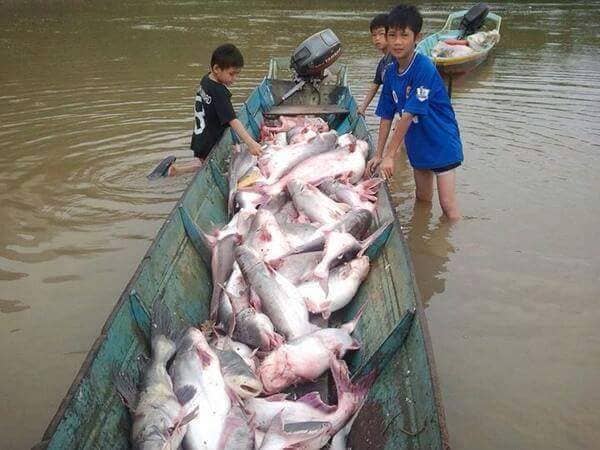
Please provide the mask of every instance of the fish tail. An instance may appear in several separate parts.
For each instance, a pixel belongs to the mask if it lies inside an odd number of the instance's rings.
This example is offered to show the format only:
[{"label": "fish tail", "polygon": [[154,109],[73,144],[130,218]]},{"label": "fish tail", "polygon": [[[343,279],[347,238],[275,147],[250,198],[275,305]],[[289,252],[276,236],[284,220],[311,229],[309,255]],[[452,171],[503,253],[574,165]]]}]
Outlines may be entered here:
[{"label": "fish tail", "polygon": [[135,411],[137,404],[137,389],[135,384],[131,377],[128,375],[115,369],[112,376],[114,385],[117,392],[121,398],[126,407],[131,411]]},{"label": "fish tail", "polygon": [[153,306],[152,316],[151,339],[153,356],[157,360],[168,361],[175,353],[177,347],[176,342],[179,338],[178,334],[174,329],[171,314],[163,300],[156,300]]},{"label": "fish tail", "polygon": [[356,327],[359,321],[367,306],[367,302],[365,302],[360,308],[353,319],[350,321],[341,326],[340,328],[348,332],[348,334],[352,334]]}]

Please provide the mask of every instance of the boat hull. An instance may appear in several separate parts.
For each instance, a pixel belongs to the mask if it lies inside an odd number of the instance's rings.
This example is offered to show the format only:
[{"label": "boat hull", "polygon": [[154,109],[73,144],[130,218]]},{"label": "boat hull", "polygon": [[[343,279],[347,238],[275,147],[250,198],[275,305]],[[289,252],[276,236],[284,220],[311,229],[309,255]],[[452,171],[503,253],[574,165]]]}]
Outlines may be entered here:
[{"label": "boat hull", "polygon": [[[179,320],[181,326],[198,325],[208,318],[211,289],[210,267],[203,261],[184,231],[181,208],[204,230],[227,223],[227,172],[232,136],[228,131],[211,153],[203,169],[197,173],[165,222],[116,304],[46,432],[38,448],[55,449],[129,448],[130,416],[112,385],[111,375],[114,370],[126,371],[136,380],[140,375],[136,362],[140,355],[148,355],[149,311],[159,298]],[[448,438],[425,316],[417,294],[408,249],[392,205],[389,191],[384,187],[380,192],[376,212],[376,226],[391,219],[394,225],[378,257],[374,259],[370,273],[350,305],[332,316],[333,324],[351,319],[364,303],[368,304],[355,332],[363,347],[349,358],[350,369],[355,372],[368,367],[379,366],[379,375],[351,433],[349,445],[354,449],[448,448]],[[350,112],[346,116],[332,115],[326,118],[340,133],[351,132],[368,141],[372,152],[373,143],[363,118],[358,115],[356,102],[345,83],[345,74],[338,85],[323,87],[318,99],[309,91],[289,99],[296,104],[320,102],[338,105]],[[238,118],[257,137],[265,113],[276,104],[289,83],[265,78],[239,110]],[[406,326],[400,342],[397,325],[414,312],[415,319]]]}]

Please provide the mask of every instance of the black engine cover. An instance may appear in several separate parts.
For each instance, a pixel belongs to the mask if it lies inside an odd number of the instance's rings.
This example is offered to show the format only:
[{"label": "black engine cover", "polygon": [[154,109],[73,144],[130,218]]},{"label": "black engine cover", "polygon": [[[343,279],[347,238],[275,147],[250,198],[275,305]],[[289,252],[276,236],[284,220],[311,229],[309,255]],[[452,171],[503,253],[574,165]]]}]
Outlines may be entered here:
[{"label": "black engine cover", "polygon": [[464,16],[460,24],[459,29],[463,32],[460,34],[464,37],[474,33],[482,26],[489,12],[489,6],[484,3],[479,3],[468,10]]}]

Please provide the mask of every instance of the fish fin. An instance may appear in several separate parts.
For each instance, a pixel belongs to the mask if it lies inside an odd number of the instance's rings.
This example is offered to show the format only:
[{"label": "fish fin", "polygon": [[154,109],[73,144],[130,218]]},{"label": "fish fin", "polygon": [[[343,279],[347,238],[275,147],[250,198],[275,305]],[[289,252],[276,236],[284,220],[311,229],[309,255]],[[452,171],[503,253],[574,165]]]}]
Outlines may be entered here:
[{"label": "fish fin", "polygon": [[328,275],[329,269],[325,264],[324,265],[322,260],[314,269],[313,272],[314,277],[321,279],[325,278]]},{"label": "fish fin", "polygon": [[281,267],[284,262],[284,258],[282,257],[278,257],[280,258],[273,259],[269,261],[264,261],[267,266],[267,267],[274,271],[275,271],[281,268]]},{"label": "fish fin", "polygon": [[[386,240],[389,235],[389,232],[393,226],[393,220],[390,220],[385,223],[369,236],[361,242],[361,250],[358,252],[357,257],[363,256],[367,252],[371,246],[378,248],[384,245]],[[376,245],[380,239],[384,239],[380,246]]]},{"label": "fish fin", "polygon": [[339,360],[332,355],[330,357],[330,369],[335,383],[338,401],[345,395],[350,395],[355,398],[356,410],[357,412],[363,405],[369,390],[375,381],[376,377],[376,371],[372,371],[368,374],[360,379],[356,383],[352,383],[349,376],[349,372],[346,364],[343,360]]},{"label": "fish fin", "polygon": [[379,186],[383,183],[383,179],[378,177],[373,177],[375,178],[366,179],[360,182],[356,185],[356,189],[359,193],[359,194],[363,193],[365,194],[376,195],[379,189]]},{"label": "fish fin", "polygon": [[201,363],[202,366],[205,367],[209,365],[212,361],[212,356],[206,351],[196,347],[196,351],[200,359]]},{"label": "fish fin", "polygon": [[113,383],[118,394],[126,407],[132,412],[134,412],[137,406],[138,398],[138,394],[136,386],[134,382],[129,375],[122,372],[114,371],[113,374]]},{"label": "fish fin", "polygon": [[230,439],[235,431],[239,428],[243,426],[247,423],[242,417],[235,416],[230,413],[225,419],[224,423],[222,428],[220,437],[216,447],[217,450],[227,450],[231,448],[235,445],[235,442],[229,442]]},{"label": "fish fin", "polygon": [[155,341],[158,337],[163,336],[167,340],[168,346],[173,348],[167,349],[167,360],[171,358],[170,353],[174,353],[177,347],[177,344],[182,335],[181,330],[176,330],[174,327],[173,318],[171,313],[161,297],[154,302],[152,309],[151,330],[151,338],[152,346],[154,346]]},{"label": "fish fin", "polygon": [[304,395],[295,401],[303,403],[325,413],[330,413],[334,412],[337,408],[336,406],[327,405],[321,398],[319,391],[315,391]]},{"label": "fish fin", "polygon": [[352,334],[355,329],[358,322],[364,312],[366,308],[368,303],[366,301],[359,309],[354,318],[350,321],[344,324],[339,328],[348,332],[348,334]]},{"label": "fish fin", "polygon": [[278,393],[263,398],[263,400],[271,402],[278,402],[283,401],[287,399],[289,395],[288,393]]},{"label": "fish fin", "polygon": [[347,348],[350,350],[357,350],[361,348],[361,343],[356,338],[352,338],[352,342],[350,346]]},{"label": "fish fin", "polygon": [[285,343],[285,339],[283,336],[276,332],[274,332],[269,341],[270,348],[273,350],[279,347]]},{"label": "fish fin", "polygon": [[324,278],[319,278],[318,283],[321,288],[325,294],[326,299],[327,298],[329,293],[329,272],[327,272]]},{"label": "fish fin", "polygon": [[227,294],[225,286],[221,283],[217,283],[213,288],[210,303],[209,319],[216,323],[218,320],[218,316],[220,297],[220,292],[225,292],[231,300],[231,296]]},{"label": "fish fin", "polygon": [[185,405],[187,403],[193,398],[196,393],[196,388],[191,385],[186,385],[181,387],[175,391],[175,395],[181,405]]},{"label": "fish fin", "polygon": [[183,417],[181,421],[179,422],[178,427],[182,427],[186,425],[196,418],[197,415],[199,411],[199,406],[196,406],[190,413]]},{"label": "fish fin", "polygon": [[312,301],[311,298],[307,297],[303,297],[304,303],[308,311],[312,314],[317,314],[321,313],[321,309],[320,304],[318,304]]},{"label": "fish fin", "polygon": [[232,315],[231,315],[227,329],[227,335],[231,337],[232,337],[235,330],[236,324],[236,315],[235,310],[232,303]]},{"label": "fish fin", "polygon": [[161,160],[160,162],[153,170],[150,174],[147,175],[147,179],[151,180],[167,176],[168,170],[171,166],[176,160],[176,156],[170,155]]},{"label": "fish fin", "polygon": [[244,406],[242,399],[230,388],[227,386],[225,386],[225,390],[232,403],[233,403],[243,408]]},{"label": "fish fin", "polygon": [[262,305],[260,297],[254,292],[252,291],[250,296],[249,297],[249,302],[252,307],[258,312],[262,312]]}]

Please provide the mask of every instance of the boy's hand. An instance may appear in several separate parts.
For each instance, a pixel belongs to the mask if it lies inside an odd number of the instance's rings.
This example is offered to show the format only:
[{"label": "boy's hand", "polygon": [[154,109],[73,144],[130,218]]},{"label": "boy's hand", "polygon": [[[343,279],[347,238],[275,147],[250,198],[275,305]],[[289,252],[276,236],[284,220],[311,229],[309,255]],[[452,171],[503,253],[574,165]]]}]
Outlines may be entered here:
[{"label": "boy's hand", "polygon": [[262,149],[261,145],[256,142],[254,142],[254,143],[248,146],[248,151],[251,155],[259,157],[262,153]]},{"label": "boy's hand", "polygon": [[382,161],[382,158],[378,156],[374,156],[371,160],[369,160],[366,167],[366,171],[369,176],[373,176],[378,169]]},{"label": "boy's hand", "polygon": [[362,106],[357,109],[357,113],[358,115],[363,117],[364,119],[365,115],[365,110]]},{"label": "boy's hand", "polygon": [[380,169],[382,177],[386,180],[390,180],[393,175],[394,169],[394,160],[393,156],[384,156],[381,162],[381,163]]}]

